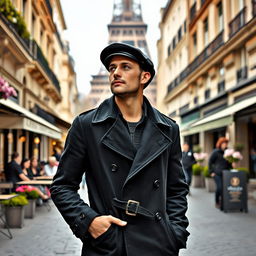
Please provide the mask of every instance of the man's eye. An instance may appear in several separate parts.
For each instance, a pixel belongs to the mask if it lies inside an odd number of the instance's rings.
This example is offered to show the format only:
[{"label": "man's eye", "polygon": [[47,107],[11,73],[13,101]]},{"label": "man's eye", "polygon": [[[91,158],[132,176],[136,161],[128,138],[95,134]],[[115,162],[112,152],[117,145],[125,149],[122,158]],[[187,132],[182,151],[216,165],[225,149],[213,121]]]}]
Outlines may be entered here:
[{"label": "man's eye", "polygon": [[109,71],[112,72],[115,70],[115,67],[113,66],[109,68]]},{"label": "man's eye", "polygon": [[126,70],[129,70],[130,68],[130,66],[128,65],[124,65],[124,67],[122,67]]}]

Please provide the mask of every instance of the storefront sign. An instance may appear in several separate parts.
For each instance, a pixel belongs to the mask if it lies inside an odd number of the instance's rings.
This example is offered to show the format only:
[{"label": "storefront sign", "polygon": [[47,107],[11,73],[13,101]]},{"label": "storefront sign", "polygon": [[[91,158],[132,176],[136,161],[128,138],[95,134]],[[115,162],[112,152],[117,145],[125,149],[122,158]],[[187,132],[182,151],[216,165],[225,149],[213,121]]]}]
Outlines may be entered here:
[{"label": "storefront sign", "polygon": [[247,200],[246,173],[242,171],[230,170],[232,171],[223,171],[223,197],[222,195],[223,201],[223,211],[226,212],[230,210],[238,210],[247,212],[248,211],[247,204]]}]

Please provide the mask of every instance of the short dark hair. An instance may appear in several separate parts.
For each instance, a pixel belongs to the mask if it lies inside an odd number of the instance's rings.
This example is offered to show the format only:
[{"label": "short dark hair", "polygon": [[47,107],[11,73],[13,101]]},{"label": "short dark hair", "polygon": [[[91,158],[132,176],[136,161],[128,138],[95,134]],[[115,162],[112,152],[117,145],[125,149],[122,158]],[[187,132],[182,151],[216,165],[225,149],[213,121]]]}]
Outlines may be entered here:
[{"label": "short dark hair", "polygon": [[17,158],[18,156],[19,158],[19,153],[17,152],[13,152],[11,156],[12,161],[13,160]]}]

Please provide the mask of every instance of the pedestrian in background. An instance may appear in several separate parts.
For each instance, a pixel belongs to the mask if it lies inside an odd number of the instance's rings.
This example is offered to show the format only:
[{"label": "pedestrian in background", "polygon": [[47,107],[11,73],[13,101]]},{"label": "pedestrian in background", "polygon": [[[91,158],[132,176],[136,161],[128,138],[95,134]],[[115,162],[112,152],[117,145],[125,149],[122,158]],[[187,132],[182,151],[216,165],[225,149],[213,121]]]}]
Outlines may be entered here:
[{"label": "pedestrian in background", "polygon": [[216,143],[216,147],[210,156],[208,165],[210,174],[214,179],[216,184],[215,197],[215,204],[216,208],[221,208],[222,184],[222,173],[224,170],[228,170],[231,168],[231,164],[224,158],[224,152],[226,148],[227,150],[228,144],[228,139],[224,137],[220,137]]},{"label": "pedestrian in background", "polygon": [[[155,73],[153,63],[138,48],[122,43],[112,43],[101,52],[101,61],[108,71],[111,90],[114,96],[104,101],[98,108],[81,114],[74,120],[68,135],[58,169],[51,187],[52,199],[75,235],[84,242],[82,255],[91,256],[107,255],[114,256],[170,255],[175,256],[179,254],[179,249],[186,247],[188,221],[185,215],[187,208],[186,196],[188,192],[188,188],[181,163],[181,155],[179,128],[175,122],[152,107],[148,100],[143,95],[143,90],[152,80]],[[77,192],[85,171],[90,206],[83,201]]]},{"label": "pedestrian in background", "polygon": [[47,163],[44,167],[44,171],[47,176],[54,176],[56,174],[57,170],[58,163],[56,159],[56,157],[52,156],[50,157],[49,158],[48,165]]},{"label": "pedestrian in background", "polygon": [[186,141],[183,145],[182,158],[182,162],[184,170],[186,175],[186,179],[189,186],[190,187],[192,180],[192,167],[196,162],[195,158],[194,158],[192,150],[190,150],[190,147],[188,143]]}]

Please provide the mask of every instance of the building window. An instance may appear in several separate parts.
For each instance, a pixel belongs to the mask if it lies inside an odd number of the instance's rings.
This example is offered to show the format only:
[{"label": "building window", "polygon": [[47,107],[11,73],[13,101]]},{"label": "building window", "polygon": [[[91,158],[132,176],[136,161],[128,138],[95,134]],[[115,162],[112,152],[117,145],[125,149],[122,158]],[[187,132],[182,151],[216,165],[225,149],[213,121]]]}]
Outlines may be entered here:
[{"label": "building window", "polygon": [[176,47],[176,37],[174,37],[172,43],[173,47],[173,51]]},{"label": "building window", "polygon": [[211,84],[211,80],[210,76],[207,76],[206,78],[205,89],[206,87],[205,92],[205,100],[209,99],[210,97],[210,92]]},{"label": "building window", "polygon": [[209,39],[208,23],[208,18],[206,18],[203,23],[204,35],[204,46],[206,47],[208,45]]},{"label": "building window", "polygon": [[223,30],[224,26],[223,13],[222,2],[220,1],[217,6],[218,14],[218,32],[221,32]]},{"label": "building window", "polygon": [[182,36],[182,26],[181,26],[178,31],[178,42],[181,40]]},{"label": "building window", "polygon": [[130,45],[133,46],[135,45],[133,40],[126,40],[122,41],[122,42]]},{"label": "building window", "polygon": [[193,53],[195,57],[197,53],[197,35],[195,31],[193,35],[192,34],[193,48]]},{"label": "building window", "polygon": [[171,52],[171,45],[170,43],[167,50],[168,54],[168,58],[170,56]]},{"label": "building window", "polygon": [[22,9],[22,14],[25,19],[26,11],[27,0],[23,0]]},{"label": "building window", "polygon": [[186,19],[184,22],[183,28],[184,26],[184,33],[186,33],[186,29],[187,31],[186,26]]}]

